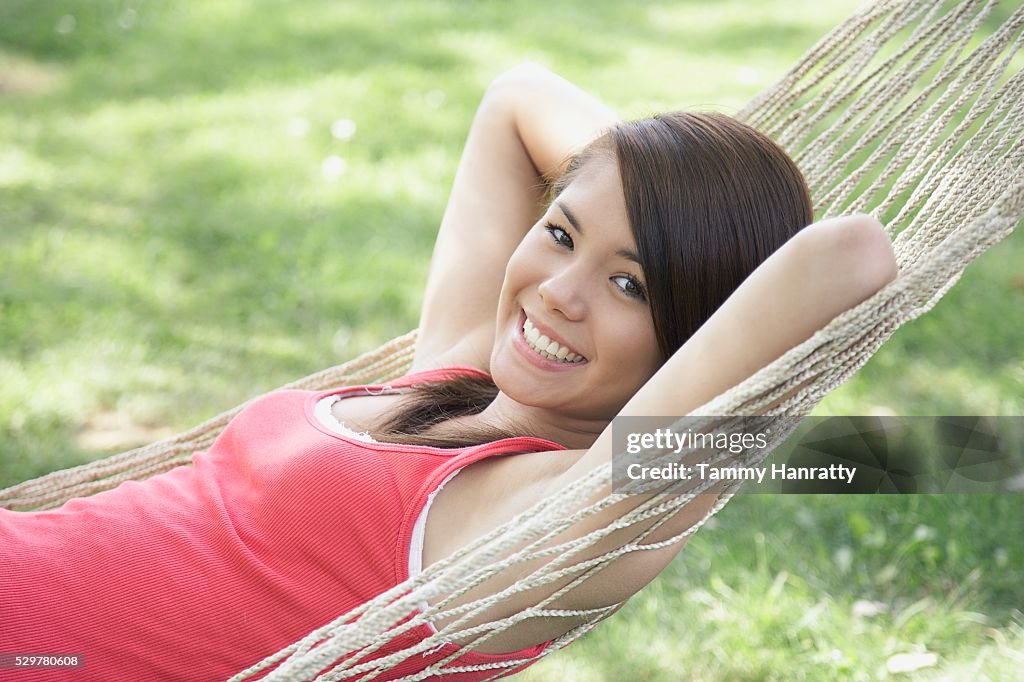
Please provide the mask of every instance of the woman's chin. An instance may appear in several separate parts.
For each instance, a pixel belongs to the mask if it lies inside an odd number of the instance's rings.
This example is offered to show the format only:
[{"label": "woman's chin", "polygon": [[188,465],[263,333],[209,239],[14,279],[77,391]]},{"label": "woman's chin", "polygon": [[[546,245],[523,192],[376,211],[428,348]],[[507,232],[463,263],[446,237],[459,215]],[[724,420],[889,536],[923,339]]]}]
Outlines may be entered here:
[{"label": "woman's chin", "polygon": [[553,407],[560,396],[565,396],[567,387],[563,383],[560,387],[555,378],[548,378],[541,372],[536,372],[506,356],[497,355],[492,356],[490,368],[492,379],[499,390],[508,397],[519,403],[534,407]]}]

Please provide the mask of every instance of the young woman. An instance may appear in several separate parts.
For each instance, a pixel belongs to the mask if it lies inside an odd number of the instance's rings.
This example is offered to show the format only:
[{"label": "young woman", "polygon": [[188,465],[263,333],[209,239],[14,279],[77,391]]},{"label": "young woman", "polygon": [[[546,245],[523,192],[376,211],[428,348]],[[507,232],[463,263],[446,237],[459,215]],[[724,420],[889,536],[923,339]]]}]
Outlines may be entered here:
[{"label": "young woman", "polygon": [[[287,391],[264,396],[242,412],[193,464],[41,513],[0,512],[0,653],[84,654],[85,665],[66,675],[74,679],[220,679],[238,672],[464,546],[611,457],[610,421],[617,415],[683,415],[747,377],[896,276],[889,240],[871,217],[851,216],[813,224],[807,189],[793,162],[769,139],[726,116],[678,113],[626,124],[590,96],[539,66],[525,65],[498,77],[484,96],[468,139],[431,261],[412,372],[392,384],[318,393]],[[593,608],[622,601],[652,579],[683,546],[681,541],[660,551],[628,554],[555,603],[556,608]],[[534,652],[578,623],[570,618],[524,621],[462,655],[453,665],[498,661]],[[670,537],[704,517],[715,496],[707,494],[658,530],[653,539]],[[391,671],[401,677],[460,649],[454,641]],[[507,615],[535,602],[535,592],[481,615],[481,620]],[[480,586],[462,601],[499,589],[519,577],[509,573]],[[426,625],[395,646],[408,645],[430,634]],[[62,673],[38,673],[24,679],[61,679]],[[452,679],[487,677],[489,673],[452,675]],[[604,523],[619,509],[589,523]]]}]

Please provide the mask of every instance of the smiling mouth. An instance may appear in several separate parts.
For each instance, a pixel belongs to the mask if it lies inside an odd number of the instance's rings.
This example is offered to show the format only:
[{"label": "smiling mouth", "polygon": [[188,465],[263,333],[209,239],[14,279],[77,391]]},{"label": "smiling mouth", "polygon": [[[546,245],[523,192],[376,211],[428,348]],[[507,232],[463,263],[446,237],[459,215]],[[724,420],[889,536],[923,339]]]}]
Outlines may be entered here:
[{"label": "smiling mouth", "polygon": [[528,346],[540,356],[550,361],[569,365],[574,364],[580,364],[586,362],[586,358],[566,346],[562,345],[539,332],[524,314],[524,322],[521,328],[521,333]]}]

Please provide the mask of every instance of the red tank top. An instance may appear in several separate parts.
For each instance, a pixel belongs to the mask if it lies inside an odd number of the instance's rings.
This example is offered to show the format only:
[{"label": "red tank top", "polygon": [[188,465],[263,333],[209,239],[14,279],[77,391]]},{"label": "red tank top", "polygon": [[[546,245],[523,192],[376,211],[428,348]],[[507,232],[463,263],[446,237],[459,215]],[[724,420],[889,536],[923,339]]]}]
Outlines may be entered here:
[{"label": "red tank top", "polygon": [[[85,654],[84,667],[66,671],[15,673],[18,680],[216,680],[230,677],[406,579],[412,528],[428,497],[449,474],[473,462],[495,455],[562,449],[557,443],[535,438],[513,438],[466,448],[440,448],[364,442],[336,434],[314,416],[315,402],[327,396],[361,394],[384,386],[366,386],[326,392],[278,391],[252,402],[228,425],[210,449],[193,455],[192,464],[140,482],[125,482],[113,490],[69,501],[57,510],[25,513],[0,510],[0,654]],[[461,649],[451,643],[409,659],[381,680],[408,675]],[[488,655],[467,650],[449,666],[467,666],[538,655],[545,644],[508,655]],[[438,378],[453,370],[433,370],[401,378],[389,385],[395,388]],[[421,641],[432,632],[424,624],[381,654]],[[494,669],[446,675],[445,680],[477,680],[496,674]],[[13,673],[0,669],[0,680]]]}]

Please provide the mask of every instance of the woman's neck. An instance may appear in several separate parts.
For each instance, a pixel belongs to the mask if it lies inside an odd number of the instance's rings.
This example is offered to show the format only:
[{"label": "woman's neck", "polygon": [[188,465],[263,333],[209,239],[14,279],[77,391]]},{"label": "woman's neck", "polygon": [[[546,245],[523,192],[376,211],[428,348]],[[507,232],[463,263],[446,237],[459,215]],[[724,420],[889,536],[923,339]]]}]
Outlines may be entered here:
[{"label": "woman's neck", "polygon": [[586,449],[590,447],[607,425],[608,421],[583,419],[555,412],[548,408],[533,407],[519,402],[499,391],[494,400],[479,414],[449,420],[445,426],[458,424],[462,425],[487,426],[518,434],[538,437],[558,443],[569,449]]}]

